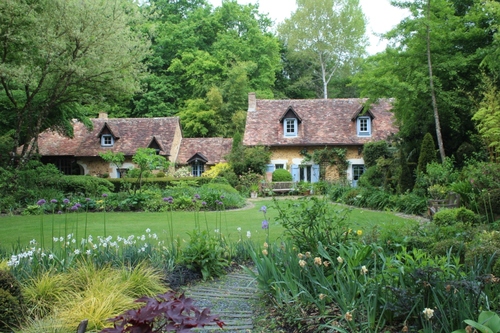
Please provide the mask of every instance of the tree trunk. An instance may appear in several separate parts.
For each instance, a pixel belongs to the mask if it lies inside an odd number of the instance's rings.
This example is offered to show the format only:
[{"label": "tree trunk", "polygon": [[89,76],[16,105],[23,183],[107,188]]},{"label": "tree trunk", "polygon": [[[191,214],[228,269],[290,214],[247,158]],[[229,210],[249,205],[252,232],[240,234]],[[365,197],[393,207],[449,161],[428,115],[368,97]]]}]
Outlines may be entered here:
[{"label": "tree trunk", "polygon": [[441,131],[439,116],[436,99],[433,79],[432,64],[431,60],[430,39],[430,0],[427,0],[427,20],[428,18],[427,27],[427,56],[429,72],[430,86],[435,122],[437,140],[441,159],[441,162],[444,163],[445,161],[445,153],[444,148]]}]

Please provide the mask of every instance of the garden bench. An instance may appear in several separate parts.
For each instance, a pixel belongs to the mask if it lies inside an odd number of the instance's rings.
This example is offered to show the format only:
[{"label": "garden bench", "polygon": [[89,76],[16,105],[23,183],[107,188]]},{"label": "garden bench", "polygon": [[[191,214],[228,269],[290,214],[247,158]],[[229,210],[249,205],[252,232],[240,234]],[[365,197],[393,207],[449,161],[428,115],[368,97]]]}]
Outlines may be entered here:
[{"label": "garden bench", "polygon": [[265,189],[270,192],[279,193],[287,193],[296,189],[296,182],[290,181],[288,182],[274,182],[266,183],[265,185]]},{"label": "garden bench", "polygon": [[434,199],[428,200],[428,213],[431,218],[436,213],[440,210],[442,209],[449,208],[458,208],[460,205],[460,195],[456,193],[452,192],[450,192],[445,199],[440,199],[438,200]]}]

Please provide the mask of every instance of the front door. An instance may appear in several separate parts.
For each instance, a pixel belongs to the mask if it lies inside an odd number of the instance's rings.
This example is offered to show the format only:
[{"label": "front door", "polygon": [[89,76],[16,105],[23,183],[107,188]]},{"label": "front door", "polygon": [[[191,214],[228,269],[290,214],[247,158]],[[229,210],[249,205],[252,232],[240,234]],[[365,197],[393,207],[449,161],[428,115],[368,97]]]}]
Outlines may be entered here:
[{"label": "front door", "polygon": [[353,176],[352,181],[352,185],[353,187],[357,187],[357,185],[359,178],[364,172],[364,165],[352,165],[352,174]]}]

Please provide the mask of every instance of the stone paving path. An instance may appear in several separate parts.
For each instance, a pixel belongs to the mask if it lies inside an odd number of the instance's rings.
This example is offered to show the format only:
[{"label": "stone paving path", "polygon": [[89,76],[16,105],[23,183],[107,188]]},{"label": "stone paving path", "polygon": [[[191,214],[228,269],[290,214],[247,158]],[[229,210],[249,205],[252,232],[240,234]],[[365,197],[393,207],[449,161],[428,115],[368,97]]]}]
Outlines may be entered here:
[{"label": "stone paving path", "polygon": [[210,308],[210,313],[220,315],[220,319],[226,324],[222,330],[216,325],[207,326],[201,330],[195,330],[198,332],[220,332],[231,333],[252,332],[254,314],[258,299],[256,280],[243,270],[238,270],[216,280],[198,283],[184,288],[186,297],[192,297],[195,301],[194,305],[201,309],[208,307]]}]

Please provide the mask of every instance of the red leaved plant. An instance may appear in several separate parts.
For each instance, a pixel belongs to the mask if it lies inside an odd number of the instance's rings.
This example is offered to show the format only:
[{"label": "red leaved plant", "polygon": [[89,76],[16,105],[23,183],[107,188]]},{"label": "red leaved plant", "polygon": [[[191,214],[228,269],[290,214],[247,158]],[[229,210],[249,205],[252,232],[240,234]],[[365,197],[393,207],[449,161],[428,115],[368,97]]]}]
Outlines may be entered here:
[{"label": "red leaved plant", "polygon": [[[138,309],[129,310],[109,320],[114,323],[114,328],[105,328],[100,333],[140,333],[191,332],[191,328],[202,327],[208,324],[214,322],[221,328],[225,325],[217,315],[210,315],[210,309],[206,308],[201,311],[193,305],[194,300],[190,298],[186,298],[182,293],[178,298],[175,293],[171,291],[154,297],[142,297],[135,301],[146,304]],[[190,316],[192,312],[195,316]]]}]

